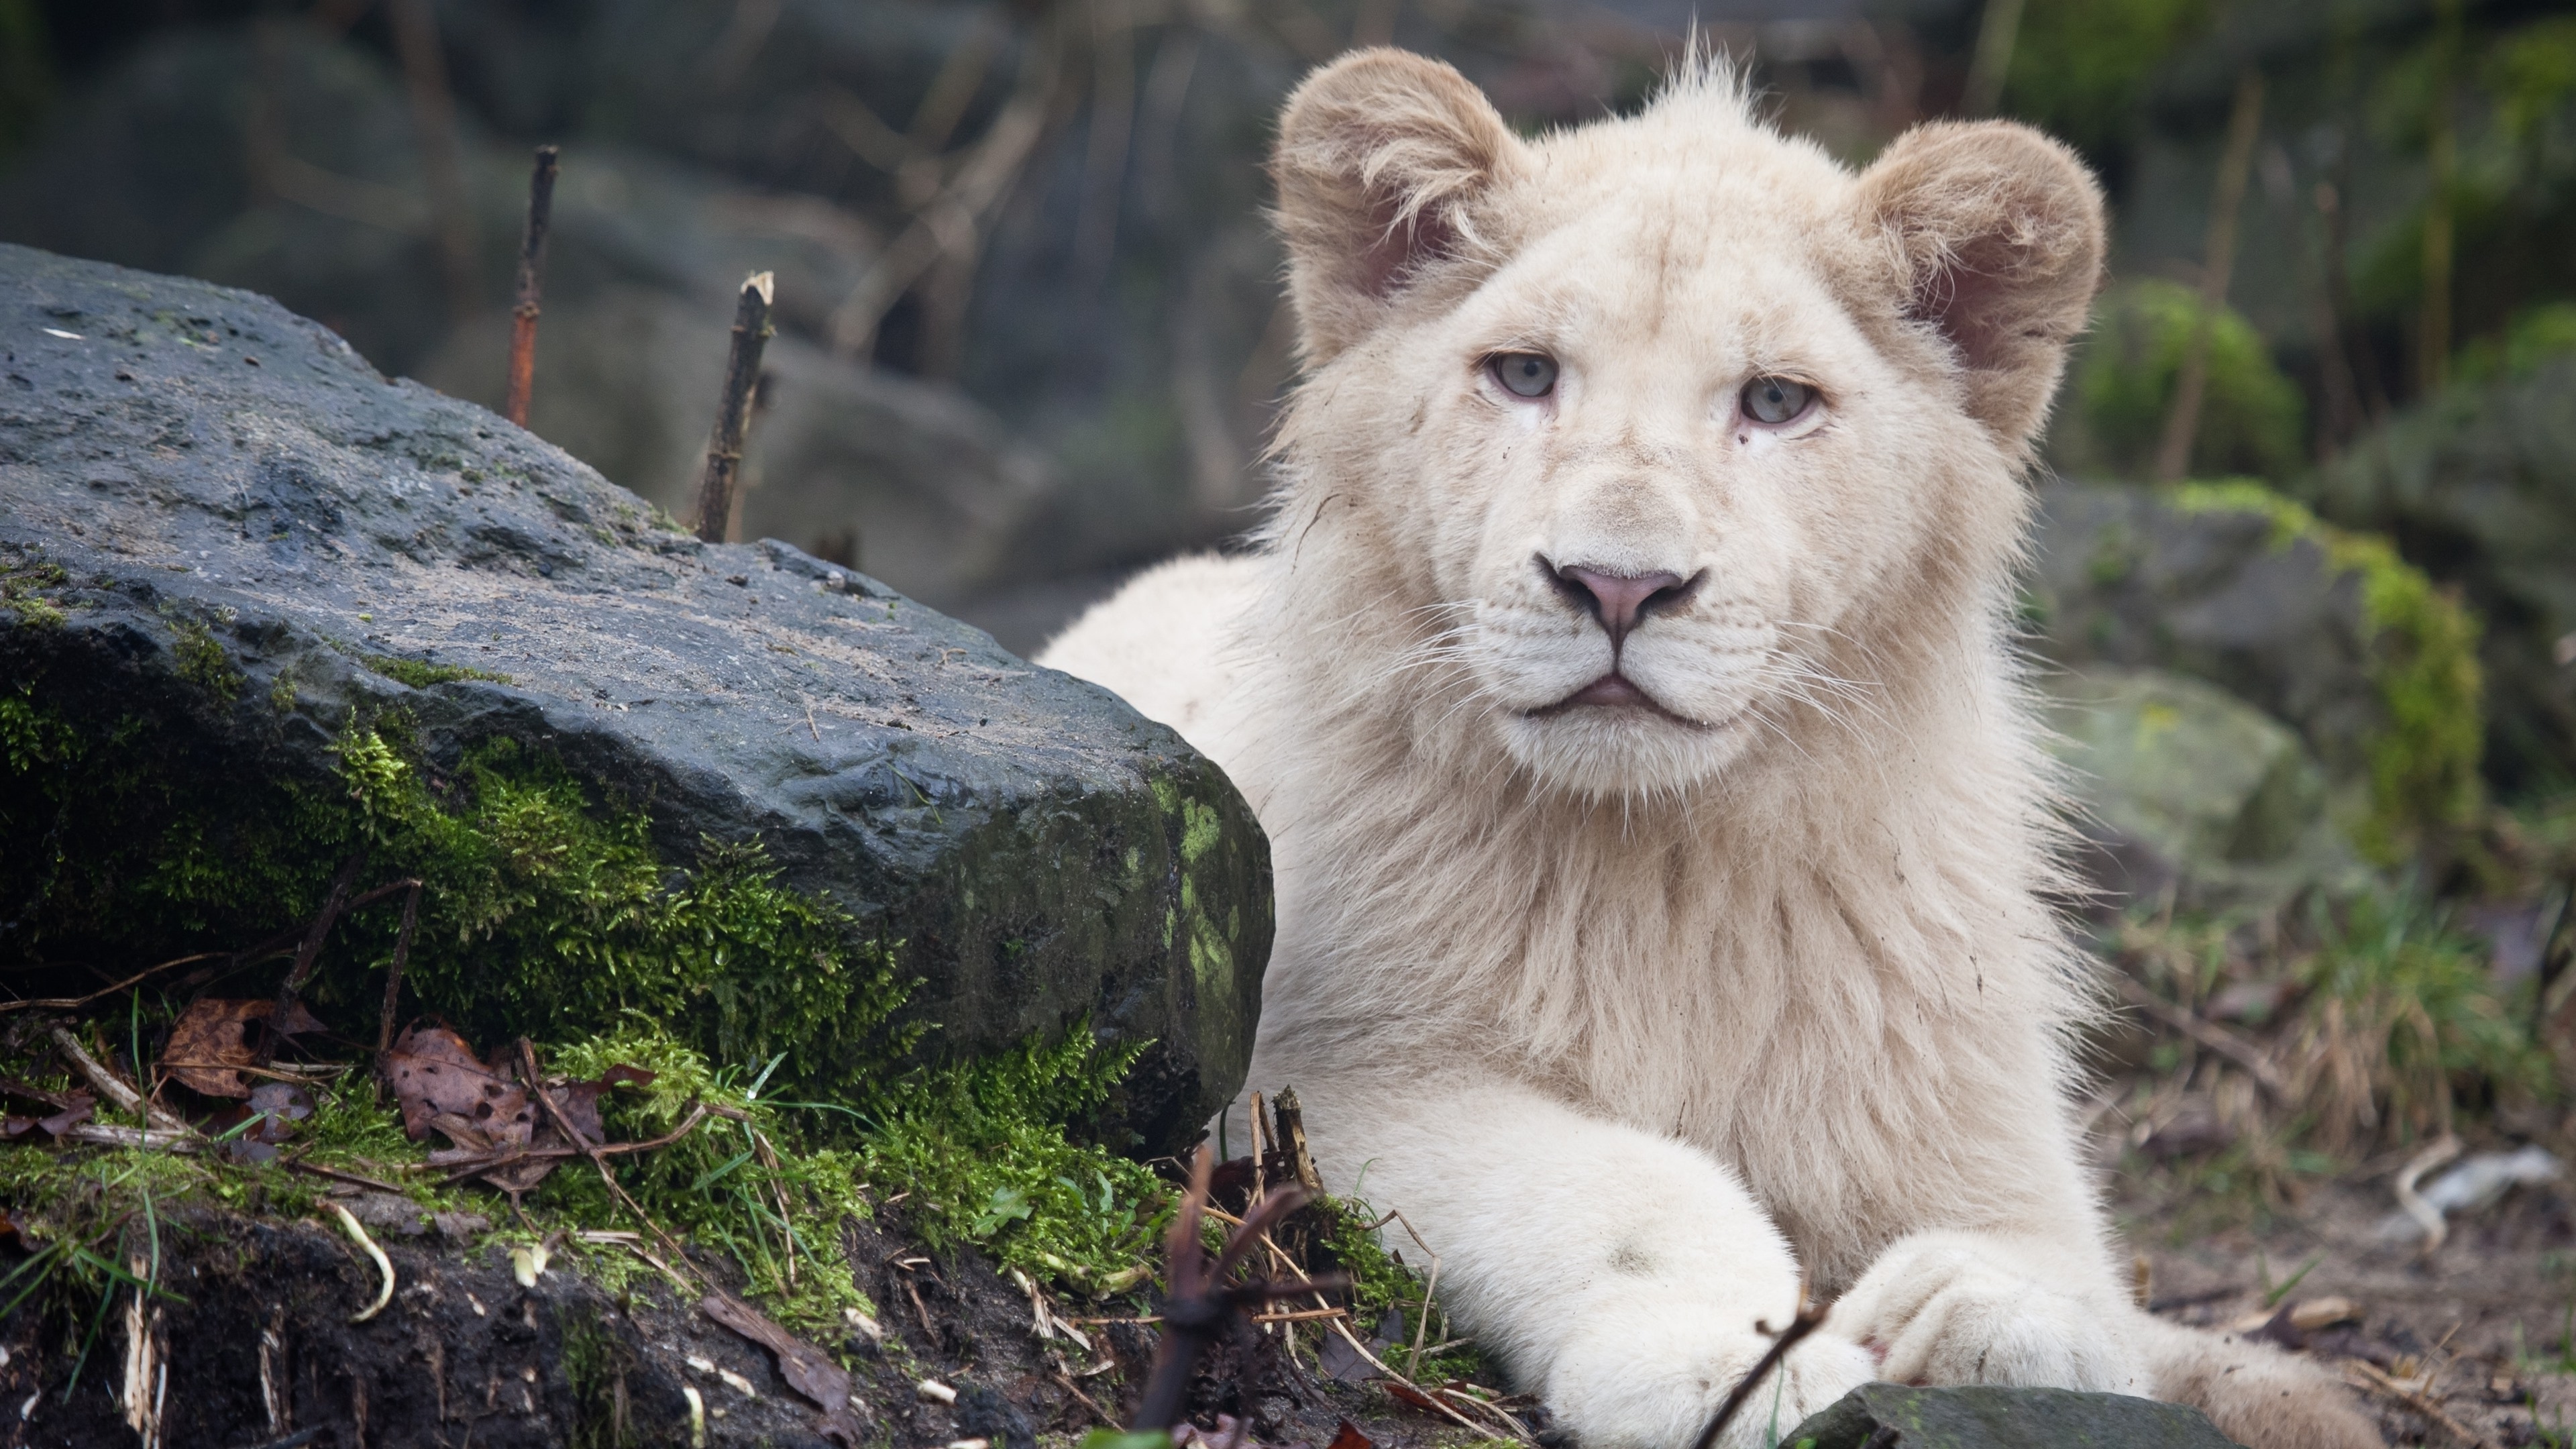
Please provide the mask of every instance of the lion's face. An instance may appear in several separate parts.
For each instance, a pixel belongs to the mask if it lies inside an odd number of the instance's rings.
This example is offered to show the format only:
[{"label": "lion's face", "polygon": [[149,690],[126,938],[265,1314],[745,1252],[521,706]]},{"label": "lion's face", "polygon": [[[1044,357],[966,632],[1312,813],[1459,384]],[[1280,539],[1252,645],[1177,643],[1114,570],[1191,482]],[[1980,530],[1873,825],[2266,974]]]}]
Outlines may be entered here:
[{"label": "lion's face", "polygon": [[[1779,719],[1780,702],[1854,687],[1833,672],[1831,643],[1861,602],[1923,550],[1942,482],[1904,465],[1903,443],[1950,443],[1853,321],[1792,223],[1741,205],[1752,186],[1678,170],[1628,184],[1587,186],[1561,223],[1527,245],[1454,310],[1409,330],[1390,357],[1421,393],[1423,446],[1408,460],[1419,489],[1387,502],[1420,537],[1425,577],[1446,604],[1455,650],[1486,707],[1481,716],[1518,762],[1550,781],[1599,795],[1680,787],[1718,770]],[[1830,194],[1842,179],[1816,166]]]},{"label": "lion's face", "polygon": [[[1973,348],[1998,346],[1992,318],[1924,317],[1903,231],[1872,184],[1899,156],[1857,179],[1818,151],[1749,122],[1731,94],[1685,94],[1642,115],[1524,144],[1484,118],[1481,98],[1417,67],[1339,120],[1386,156],[1423,161],[1424,130],[1464,127],[1466,155],[1431,156],[1440,198],[1388,194],[1365,161],[1342,196],[1301,195],[1295,101],[1279,163],[1298,299],[1319,364],[1295,404],[1288,442],[1355,505],[1343,524],[1405,607],[1363,612],[1363,627],[1404,629],[1402,669],[1439,672],[1445,687],[1424,696],[1440,727],[1485,731],[1541,781],[1592,796],[1667,794],[1703,781],[1801,718],[1870,708],[1869,657],[1893,629],[1917,628],[1927,590],[2005,577],[2022,512],[2011,461],[2042,406],[1980,383]],[[1952,280],[1939,306],[1979,299],[1981,282]],[[1357,226],[1300,225],[1306,222],[1338,205]],[[2078,256],[2077,320],[2094,262]],[[2068,166],[2079,211],[2090,185]]]}]

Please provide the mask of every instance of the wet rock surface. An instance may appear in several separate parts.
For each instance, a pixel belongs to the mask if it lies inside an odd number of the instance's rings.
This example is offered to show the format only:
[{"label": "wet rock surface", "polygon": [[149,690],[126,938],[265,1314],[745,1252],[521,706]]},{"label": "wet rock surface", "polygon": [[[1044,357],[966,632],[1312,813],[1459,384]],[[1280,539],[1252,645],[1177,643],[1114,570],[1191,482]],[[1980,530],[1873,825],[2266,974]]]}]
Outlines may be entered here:
[{"label": "wet rock surface", "polygon": [[1813,1449],[2230,1449],[2230,1442],[2197,1410],[2124,1395],[1994,1387],[1912,1388],[1870,1383],[1780,1436],[1783,1446],[1813,1445]]},{"label": "wet rock surface", "polygon": [[1156,1147],[1180,1143],[1235,1089],[1246,1061],[1271,931],[1267,847],[1249,810],[1212,764],[1102,690],[1015,659],[978,631],[782,544],[704,546],[566,454],[474,407],[378,374],[331,333],[251,294],[0,246],[0,557],[21,584],[0,616],[0,676],[96,728],[135,710],[179,715],[228,770],[327,783],[350,722],[399,708],[433,767],[495,737],[548,751],[594,788],[643,812],[664,859],[689,860],[708,843],[761,842],[792,888],[836,901],[919,982],[906,1011],[937,1026],[925,1049],[953,1057],[989,1051],[1084,1018],[1115,1039],[1156,1043],[1129,1083],[1128,1126]]}]

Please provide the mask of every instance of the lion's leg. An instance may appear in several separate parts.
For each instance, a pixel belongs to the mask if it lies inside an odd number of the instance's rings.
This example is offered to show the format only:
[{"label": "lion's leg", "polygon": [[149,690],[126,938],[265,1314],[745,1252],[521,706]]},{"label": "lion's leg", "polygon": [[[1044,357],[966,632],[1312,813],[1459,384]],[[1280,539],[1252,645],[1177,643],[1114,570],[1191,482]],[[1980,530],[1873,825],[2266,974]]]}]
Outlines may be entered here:
[{"label": "lion's leg", "polygon": [[[1337,1188],[1364,1198],[1376,1211],[1398,1210],[1440,1260],[1440,1298],[1455,1325],[1500,1357],[1525,1386],[1538,1390],[1586,1449],[1666,1449],[1692,1441],[1718,1402],[1769,1346],[1754,1324],[1786,1325],[1798,1304],[1799,1270],[1784,1239],[1729,1171],[1695,1148],[1580,1114],[1525,1087],[1496,1083],[1351,1087],[1300,1079],[1310,1135]],[[1873,1375],[1866,1352],[1827,1331],[1812,1336],[1789,1357],[1787,1374],[1763,1388],[1723,1441],[1730,1449],[1761,1444],[1772,1426],[1784,1430]],[[1413,1258],[1411,1239],[1391,1224],[1384,1236]]]},{"label": "lion's leg", "polygon": [[2272,1347],[2170,1324],[2139,1315],[2156,1397],[2201,1408],[2225,1436],[2258,1449],[2380,1449],[2384,1439],[2354,1404],[2351,1392],[2310,1363],[2292,1357]]}]

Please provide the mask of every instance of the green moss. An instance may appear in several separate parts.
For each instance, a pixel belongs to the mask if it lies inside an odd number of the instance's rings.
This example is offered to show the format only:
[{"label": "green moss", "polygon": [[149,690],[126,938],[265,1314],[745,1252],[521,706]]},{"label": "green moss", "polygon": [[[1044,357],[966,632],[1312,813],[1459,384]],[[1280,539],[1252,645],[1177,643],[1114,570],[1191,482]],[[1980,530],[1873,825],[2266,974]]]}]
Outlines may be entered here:
[{"label": "green moss", "polygon": [[2303,401],[2295,385],[2279,370],[2260,334],[2232,308],[2206,314],[2197,292],[2173,282],[2149,279],[2128,284],[2107,296],[2097,312],[2096,331],[2083,348],[2073,389],[2082,435],[2075,462],[2129,476],[2144,475],[2160,442],[2187,350],[2196,331],[2207,322],[2207,385],[2189,471],[2197,475],[2248,474],[2284,478],[2304,464]]},{"label": "green moss", "polygon": [[463,680],[479,680],[507,684],[514,681],[506,674],[458,665],[437,664],[395,656],[365,655],[360,662],[370,671],[417,689],[425,689],[435,685]]},{"label": "green moss", "polygon": [[226,706],[234,701],[246,679],[202,619],[171,613],[168,619],[176,636],[173,646],[179,676],[209,693]]},{"label": "green moss", "polygon": [[2553,359],[2576,351],[2576,303],[2560,301],[2532,305],[2516,313],[2500,334],[2473,340],[2461,348],[2454,360],[2451,376],[2458,385],[2475,387],[2501,379],[2516,381],[2527,380]]},{"label": "green moss", "polygon": [[1222,833],[1222,819],[1214,808],[1189,800],[1183,808],[1185,826],[1182,841],[1182,853],[1185,864],[1194,864],[1220,841]]},{"label": "green moss", "polygon": [[[1096,1113],[1147,1044],[1103,1049],[1086,1029],[961,1066],[922,1067],[912,1052],[923,1028],[894,1022],[911,983],[896,975],[893,951],[831,902],[783,888],[759,844],[704,841],[684,864],[661,858],[639,811],[584,784],[550,753],[501,738],[433,770],[390,715],[342,736],[333,774],[317,780],[235,779],[192,753],[177,726],[140,717],[81,723],[63,716],[28,682],[0,692],[0,835],[46,845],[0,858],[0,898],[25,907],[24,930],[0,945],[0,966],[51,960],[154,960],[261,939],[313,912],[339,864],[363,846],[367,883],[416,875],[425,884],[404,1009],[440,1015],[487,1049],[526,1034],[546,1044],[549,1070],[586,1078],[624,1062],[659,1074],[649,1090],[603,1101],[611,1135],[637,1141],[672,1131],[700,1101],[723,1110],[670,1148],[621,1161],[620,1179],[658,1223],[730,1254],[782,1323],[835,1339],[843,1309],[866,1308],[843,1256],[841,1223],[889,1200],[933,1246],[977,1245],[1013,1268],[1087,1292],[1120,1292],[1143,1279],[1171,1195],[1146,1169],[1067,1132]],[[343,1036],[372,1039],[398,909],[357,912],[335,929],[307,999]],[[325,1093],[302,1135],[315,1161],[369,1173],[422,1156],[372,1082],[355,1075]],[[530,1201],[539,1226],[638,1227],[590,1170],[563,1168]],[[206,1163],[179,1189],[240,1206],[310,1201],[312,1180]],[[568,1249],[609,1284],[651,1271],[623,1249]],[[166,1022],[174,1003],[135,1005],[145,1022]],[[57,1154],[0,1153],[0,1161],[65,1163]],[[458,1188],[422,1201],[454,1206],[476,1199]],[[232,990],[270,990],[276,965]]]},{"label": "green moss", "polygon": [[[1399,1315],[1402,1352],[1388,1356],[1388,1365],[1402,1372],[1417,1340],[1426,1350],[1416,1380],[1435,1383],[1455,1379],[1492,1383],[1491,1371],[1471,1346],[1443,1347],[1450,1338],[1446,1316],[1428,1296],[1430,1282],[1417,1268],[1400,1261],[1404,1231],[1399,1219],[1382,1219],[1363,1200],[1324,1198],[1315,1205],[1324,1225],[1315,1244],[1321,1251],[1312,1267],[1315,1271],[1338,1270],[1350,1278],[1349,1303],[1356,1333],[1365,1340],[1390,1312]],[[1391,1254],[1383,1236],[1396,1234],[1397,1250]],[[1424,1332],[1420,1314],[1434,1315]]]},{"label": "green moss", "polygon": [[40,627],[59,625],[66,617],[62,607],[44,597],[42,591],[63,589],[68,583],[67,572],[57,564],[0,559],[0,604],[25,625]]},{"label": "green moss", "polygon": [[[844,1309],[876,1310],[856,1286],[841,1231],[843,1221],[870,1215],[862,1187],[862,1156],[852,1148],[825,1145],[815,1123],[792,1121],[776,1098],[761,1096],[777,1065],[717,1069],[698,1051],[638,1011],[617,1029],[548,1054],[548,1070],[590,1080],[621,1064],[655,1072],[655,1080],[641,1091],[616,1091],[602,1097],[603,1122],[613,1140],[648,1141],[674,1133],[702,1103],[719,1111],[671,1146],[619,1163],[620,1182],[661,1227],[727,1252],[743,1270],[749,1292],[771,1304],[774,1317],[798,1331],[837,1340]],[[590,1169],[556,1173],[544,1186],[538,1205],[588,1226],[641,1230]]]},{"label": "green moss", "polygon": [[2477,620],[2458,600],[2436,588],[2427,576],[2401,559],[2386,539],[2327,526],[2304,506],[2251,479],[2185,484],[2173,493],[2177,508],[2252,513],[2269,518],[2276,549],[2303,539],[2315,541],[2336,573],[2357,578],[2370,651],[2367,668],[2381,709],[2380,727],[2365,742],[2371,810],[2354,831],[2356,845],[2379,864],[2393,865],[2416,853],[2430,833],[2462,828],[2474,819],[2482,801],[2478,770],[2484,735]]},{"label": "green moss", "polygon": [[867,1104],[861,1162],[870,1181],[907,1190],[905,1218],[934,1249],[975,1243],[1007,1266],[1099,1294],[1123,1292],[1142,1281],[1170,1207],[1170,1190],[1139,1164],[1069,1138],[1059,1123],[1082,1120],[1101,1106],[1144,1047],[1103,1048],[1085,1024],[1053,1044],[1033,1042],[979,1062],[916,1077]]}]

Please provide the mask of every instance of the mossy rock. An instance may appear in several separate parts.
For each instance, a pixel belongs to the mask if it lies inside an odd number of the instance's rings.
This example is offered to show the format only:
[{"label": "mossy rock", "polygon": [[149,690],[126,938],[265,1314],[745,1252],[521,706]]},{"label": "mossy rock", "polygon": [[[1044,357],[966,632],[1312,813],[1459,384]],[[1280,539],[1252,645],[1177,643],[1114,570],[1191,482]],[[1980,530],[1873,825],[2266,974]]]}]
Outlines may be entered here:
[{"label": "mossy rock", "polygon": [[2323,525],[2302,506],[2255,483],[2198,484],[2158,489],[2058,482],[2042,490],[2037,556],[2026,603],[2041,652],[2056,664],[2160,668],[2212,682],[2296,730],[2326,771],[2331,817],[2367,858],[2384,866],[2414,858],[2472,819],[2480,803],[2481,688],[2475,617],[2378,538]]},{"label": "mossy rock", "polygon": [[[332,333],[248,293],[0,246],[0,601],[0,965],[140,964],[261,941],[311,915],[343,862],[367,847],[361,886],[415,874],[429,883],[406,1004],[474,1030],[570,1040],[646,1013],[727,1065],[779,1061],[773,1088],[845,1102],[914,1061],[978,1059],[1088,1023],[1110,1047],[1143,1049],[1106,1127],[1122,1145],[1166,1149],[1185,1141],[1242,1080],[1272,929],[1267,845],[1250,811],[1214,765],[1101,689],[1013,658],[980,632],[781,544],[705,546],[571,457],[477,408],[377,374]],[[314,997],[342,1029],[371,1039],[395,912],[379,906],[335,934]]]},{"label": "mossy rock", "polygon": [[[2332,523],[2384,533],[2412,561],[2445,585],[2456,586],[2485,623],[2479,654],[2489,687],[2486,773],[2506,795],[2538,796],[2576,784],[2576,355],[2548,356],[2537,326],[2518,339],[2529,356],[2501,358],[2500,375],[2484,383],[2459,385],[2410,407],[2327,466],[2291,487]],[[2539,314],[2576,330],[2576,308]]]}]

